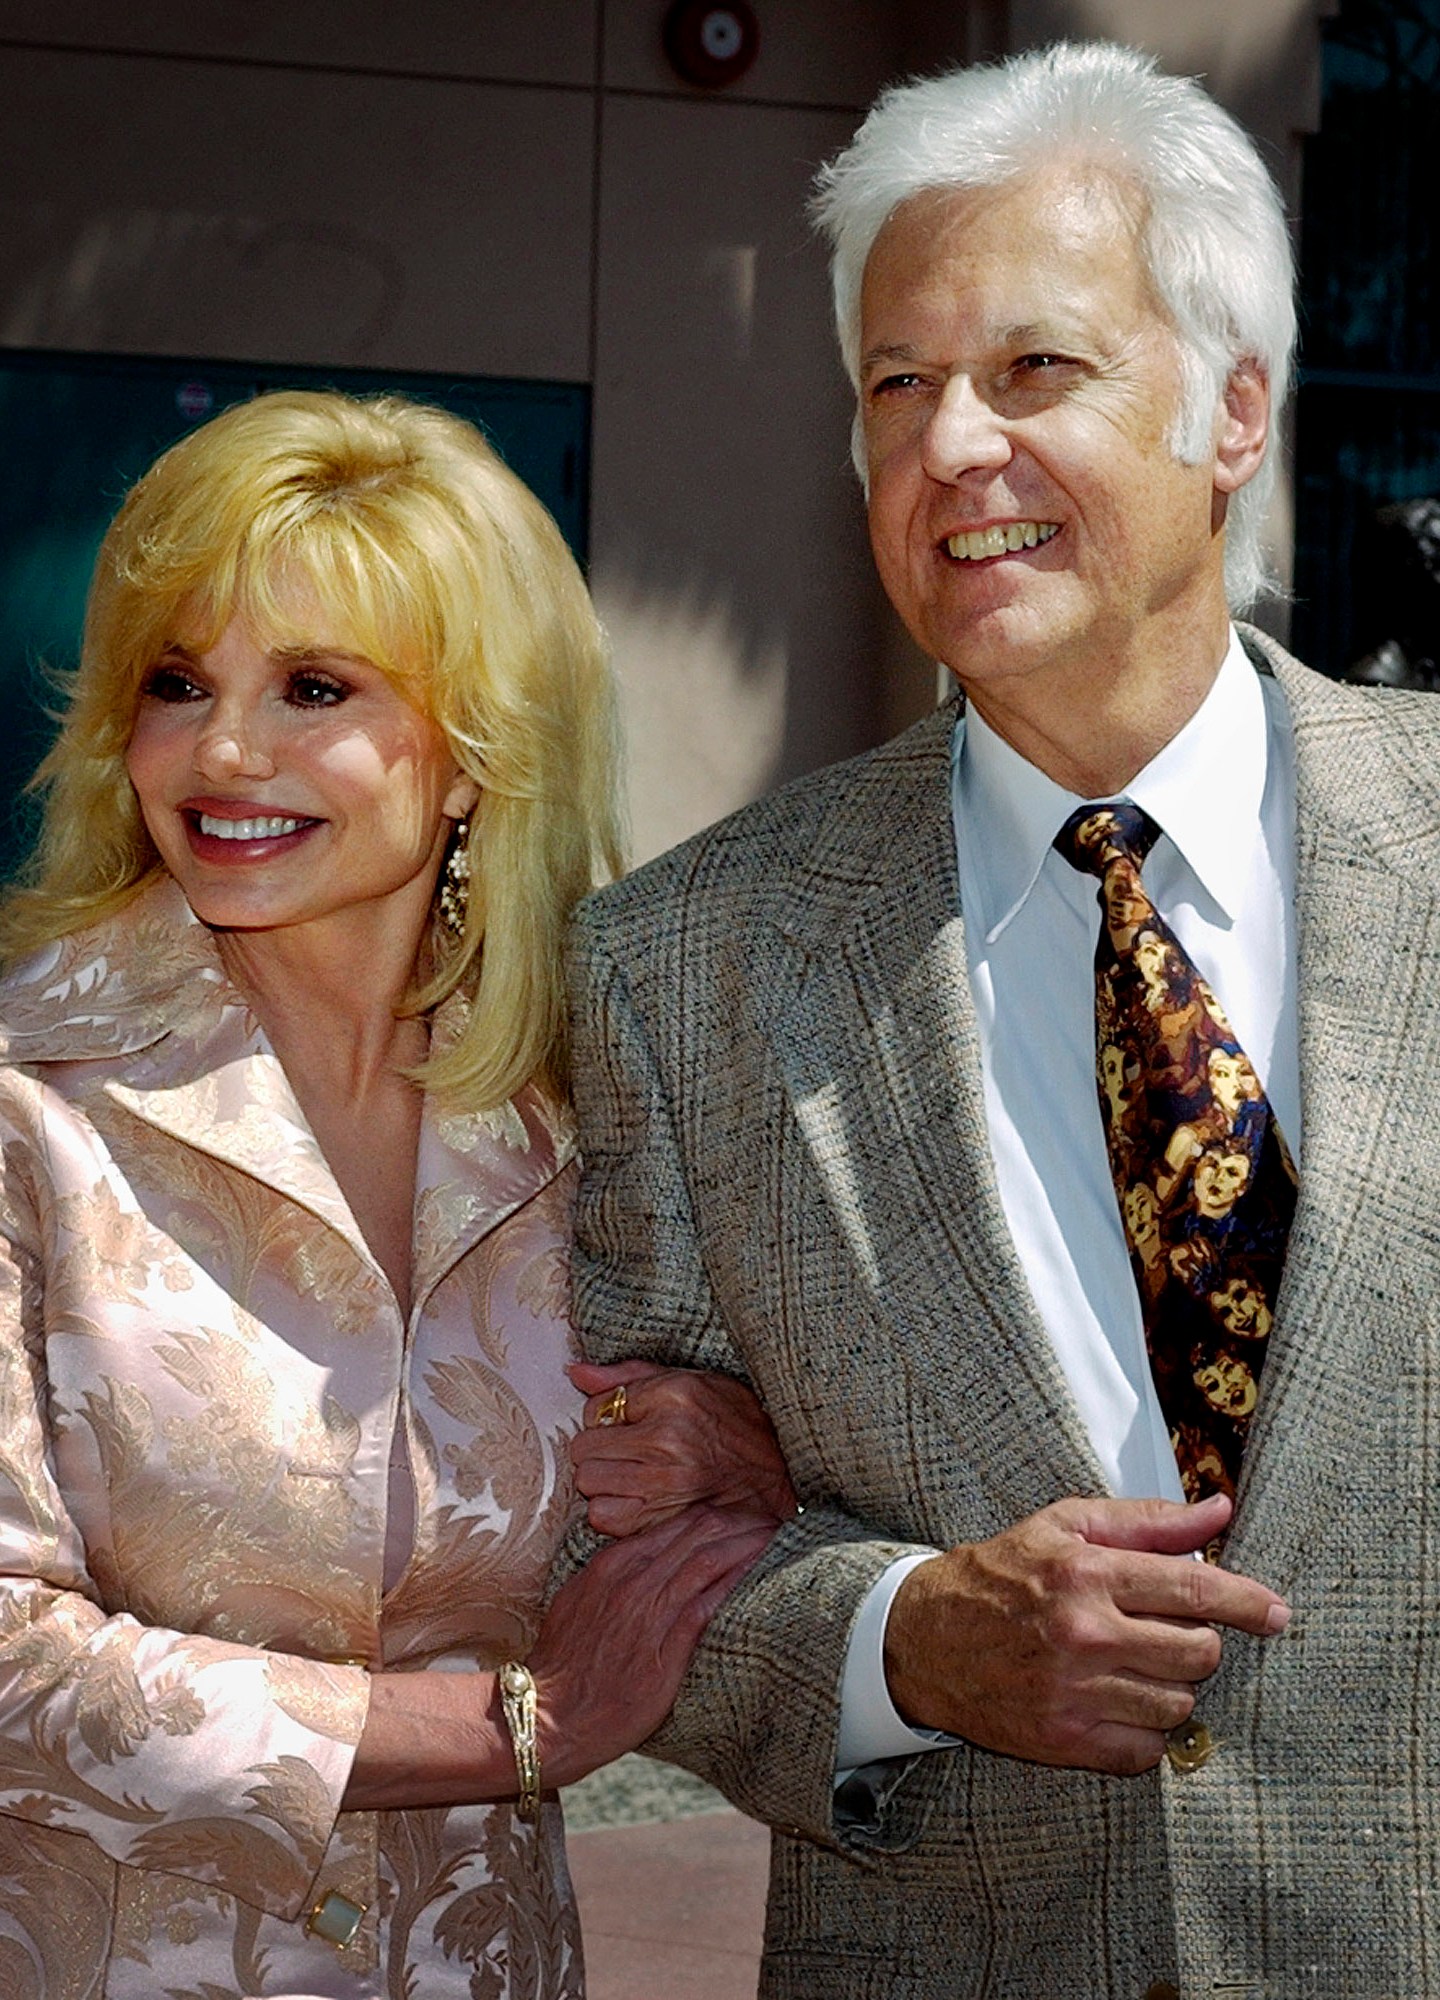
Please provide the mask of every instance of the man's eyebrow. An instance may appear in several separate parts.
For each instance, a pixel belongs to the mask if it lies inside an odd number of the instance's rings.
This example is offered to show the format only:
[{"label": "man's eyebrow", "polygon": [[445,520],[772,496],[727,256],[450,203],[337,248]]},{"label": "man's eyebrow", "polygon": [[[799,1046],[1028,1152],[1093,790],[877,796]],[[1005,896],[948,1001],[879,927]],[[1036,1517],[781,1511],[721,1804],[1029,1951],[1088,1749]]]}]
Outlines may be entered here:
[{"label": "man's eyebrow", "polygon": [[860,365],[863,372],[878,363],[895,362],[913,362],[918,359],[918,351],[909,344],[879,344],[869,349],[862,355]]}]

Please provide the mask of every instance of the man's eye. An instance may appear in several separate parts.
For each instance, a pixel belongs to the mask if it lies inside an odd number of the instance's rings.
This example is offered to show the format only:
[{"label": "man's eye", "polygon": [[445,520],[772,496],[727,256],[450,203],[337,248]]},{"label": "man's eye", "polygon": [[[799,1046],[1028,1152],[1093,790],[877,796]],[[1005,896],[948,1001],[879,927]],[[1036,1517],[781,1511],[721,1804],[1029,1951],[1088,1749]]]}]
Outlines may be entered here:
[{"label": "man's eye", "polygon": [[179,704],[204,699],[205,691],[186,671],[175,666],[158,666],[145,677],[141,691],[145,696],[167,704]]},{"label": "man's eye", "polygon": [[920,381],[920,377],[913,373],[895,373],[877,379],[872,383],[869,393],[872,399],[902,392],[916,387]]},{"label": "man's eye", "polygon": [[1014,373],[1039,373],[1050,372],[1069,365],[1069,357],[1048,351],[1027,354],[1019,358],[1014,365]]},{"label": "man's eye", "polygon": [[350,690],[344,683],[329,675],[312,671],[302,671],[290,675],[285,697],[293,705],[305,708],[324,707],[337,705],[347,699]]}]

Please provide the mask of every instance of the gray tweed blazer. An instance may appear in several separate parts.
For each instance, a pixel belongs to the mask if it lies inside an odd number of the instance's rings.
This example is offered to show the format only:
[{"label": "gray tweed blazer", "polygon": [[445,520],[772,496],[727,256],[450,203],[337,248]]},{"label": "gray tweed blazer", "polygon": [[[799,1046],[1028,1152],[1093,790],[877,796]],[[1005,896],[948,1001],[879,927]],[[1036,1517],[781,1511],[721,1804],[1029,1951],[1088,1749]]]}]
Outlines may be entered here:
[{"label": "gray tweed blazer", "polygon": [[1061,1495],[1103,1491],[1103,1479],[1030,1296],[999,1206],[986,1136],[948,797],[949,708],[856,762],[803,779],[696,838],[583,906],[575,935],[577,1089],[586,1165],[578,1215],[577,1306],[587,1346],[602,1359],[635,1352],[744,1374],[768,1407],[807,1508],[714,1621],[656,1751],[698,1770],[775,1831],[762,1995],[789,2000],[1140,2000],[1153,1988],[1199,2000],[1417,2000],[1440,1991],[1440,1864],[1437,1860],[1440,1538],[1440,1199],[1440,700],[1332,686],[1250,633],[1256,663],[1279,676],[1295,721],[1304,1162],[1300,1199],[1228,1561],[1285,1592],[1297,1613],[1287,1634],[1265,1645],[1233,1634],[1198,1711],[1218,1747],[1203,1768],[1123,1780],[1043,1768],[964,1746],[884,1767],[856,1811],[837,1813],[832,1782],[840,1674],[853,1613],[877,1573],[904,1547],[982,1537]]}]

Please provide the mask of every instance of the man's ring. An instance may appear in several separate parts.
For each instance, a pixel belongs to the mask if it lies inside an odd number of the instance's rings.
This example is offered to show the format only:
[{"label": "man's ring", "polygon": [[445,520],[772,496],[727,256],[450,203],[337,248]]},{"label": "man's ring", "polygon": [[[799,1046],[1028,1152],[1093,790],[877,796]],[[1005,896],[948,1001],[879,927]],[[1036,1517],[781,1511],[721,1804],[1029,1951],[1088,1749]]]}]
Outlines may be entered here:
[{"label": "man's ring", "polygon": [[626,1419],[627,1389],[622,1383],[607,1394],[600,1405],[595,1420],[597,1427],[607,1427],[624,1423]]}]

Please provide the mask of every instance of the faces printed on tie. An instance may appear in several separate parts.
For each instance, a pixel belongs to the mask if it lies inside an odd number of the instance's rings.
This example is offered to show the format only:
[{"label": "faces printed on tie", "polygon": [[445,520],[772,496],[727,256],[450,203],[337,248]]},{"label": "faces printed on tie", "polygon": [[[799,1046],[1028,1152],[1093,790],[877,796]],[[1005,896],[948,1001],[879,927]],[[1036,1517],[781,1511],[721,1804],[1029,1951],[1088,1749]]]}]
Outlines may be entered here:
[{"label": "faces printed on tie", "polygon": [[[1096,965],[1097,1076],[1102,1119],[1149,1351],[1187,1497],[1235,1491],[1244,1439],[1257,1401],[1257,1385],[1294,1193],[1294,1174],[1253,1066],[1237,1045],[1221,1003],[1150,900],[1139,870],[1155,836],[1155,824],[1138,807],[1124,803],[1075,812],[1056,836],[1056,849],[1082,871],[1100,875],[1103,916]],[[1206,1549],[1207,1560],[1219,1560],[1219,1540]]]},{"label": "faces printed on tie", "polygon": [[1118,867],[1105,880],[1106,923],[1116,950],[1129,951],[1140,928],[1153,917],[1153,909],[1141,886],[1139,877]]},{"label": "faces printed on tie", "polygon": [[1132,1103],[1131,1086],[1138,1076],[1139,1064],[1114,1045],[1108,1045],[1099,1052],[1099,1070],[1101,1086],[1107,1102],[1110,1123],[1117,1127],[1122,1125]]},{"label": "faces printed on tie", "polygon": [[1135,957],[1145,982],[1147,1007],[1153,1012],[1159,1012],[1170,1000],[1172,985],[1170,965],[1172,950],[1163,938],[1152,933],[1140,937],[1135,948]]},{"label": "faces printed on tie", "polygon": [[1259,1078],[1244,1051],[1211,1050],[1208,1062],[1208,1072],[1212,1094],[1229,1119],[1234,1120],[1244,1102],[1258,1102],[1262,1094]]},{"label": "faces printed on tie", "polygon": [[[1183,1424],[1171,1431],[1171,1440],[1186,1499],[1193,1502],[1218,1491],[1233,1494],[1235,1487],[1223,1457],[1212,1439],[1207,1438],[1195,1425]],[[1217,1549],[1213,1556],[1207,1547],[1206,1560],[1218,1560],[1218,1545],[1211,1545]]]},{"label": "faces printed on tie", "polygon": [[1196,1164],[1192,1186],[1195,1208],[1199,1214],[1209,1220],[1218,1220],[1229,1214],[1245,1187],[1250,1175],[1250,1158],[1245,1152],[1229,1150],[1205,1152]]},{"label": "faces printed on tie", "polygon": [[1239,1276],[1230,1280],[1224,1287],[1209,1294],[1209,1304],[1216,1317],[1230,1334],[1259,1341],[1267,1339],[1271,1329],[1273,1314],[1257,1287]]},{"label": "faces printed on tie", "polygon": [[1257,1398],[1257,1385],[1248,1364],[1222,1351],[1209,1362],[1194,1371],[1193,1380],[1208,1403],[1218,1411],[1234,1420],[1247,1419],[1253,1412]]},{"label": "faces printed on tie", "polygon": [[1122,1206],[1127,1235],[1135,1251],[1147,1269],[1153,1268],[1160,1254],[1161,1246],[1157,1204],[1154,1191],[1145,1183],[1136,1183],[1125,1191]]}]

